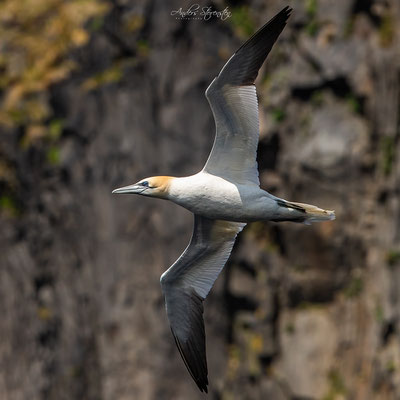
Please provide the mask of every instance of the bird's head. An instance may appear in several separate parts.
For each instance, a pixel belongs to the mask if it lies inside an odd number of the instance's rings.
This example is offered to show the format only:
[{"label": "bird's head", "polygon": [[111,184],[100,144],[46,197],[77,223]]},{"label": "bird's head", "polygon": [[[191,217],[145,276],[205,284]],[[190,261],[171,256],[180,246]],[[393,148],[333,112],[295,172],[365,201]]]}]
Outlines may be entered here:
[{"label": "bird's head", "polygon": [[143,179],[136,183],[135,184],[119,188],[112,191],[112,193],[121,194],[137,194],[147,196],[162,198],[166,198],[168,194],[169,187],[172,177],[166,176],[157,176]]}]

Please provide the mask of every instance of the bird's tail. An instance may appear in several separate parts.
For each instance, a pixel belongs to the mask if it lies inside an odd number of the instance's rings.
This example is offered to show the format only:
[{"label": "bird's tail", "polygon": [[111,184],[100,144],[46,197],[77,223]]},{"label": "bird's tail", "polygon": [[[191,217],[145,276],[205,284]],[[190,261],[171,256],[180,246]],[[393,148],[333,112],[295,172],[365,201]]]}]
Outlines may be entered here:
[{"label": "bird's tail", "polygon": [[[283,201],[285,200],[279,200],[278,203],[279,206],[285,208],[289,211],[291,211],[292,218],[285,219],[300,222],[309,225],[314,222],[318,222],[336,219],[334,210],[325,210],[312,205],[302,203]],[[284,215],[289,216],[288,213]]]}]

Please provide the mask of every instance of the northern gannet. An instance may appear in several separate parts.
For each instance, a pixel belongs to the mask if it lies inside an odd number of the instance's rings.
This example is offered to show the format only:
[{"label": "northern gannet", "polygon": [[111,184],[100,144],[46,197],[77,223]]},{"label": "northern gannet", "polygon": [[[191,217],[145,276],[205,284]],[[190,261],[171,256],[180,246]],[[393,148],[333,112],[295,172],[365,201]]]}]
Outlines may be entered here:
[{"label": "northern gannet", "polygon": [[293,9],[286,7],[260,29],[235,52],[209,86],[205,93],[211,107],[215,121],[216,131],[214,144],[204,168],[197,174],[186,177],[159,176],[146,178],[132,185],[116,189],[111,193],[136,194],[170,200],[190,210],[194,215],[194,228],[190,243],[181,256],[160,278],[168,318],[175,341],[187,369],[201,391],[207,392],[208,379],[203,314],[203,302],[230,255],[237,235],[249,221],[291,221],[309,223],[335,219],[334,211],[324,210],[312,205],[290,202],[272,195],[260,188],[256,158],[259,135],[258,107],[255,82],[259,70],[284,27]]}]

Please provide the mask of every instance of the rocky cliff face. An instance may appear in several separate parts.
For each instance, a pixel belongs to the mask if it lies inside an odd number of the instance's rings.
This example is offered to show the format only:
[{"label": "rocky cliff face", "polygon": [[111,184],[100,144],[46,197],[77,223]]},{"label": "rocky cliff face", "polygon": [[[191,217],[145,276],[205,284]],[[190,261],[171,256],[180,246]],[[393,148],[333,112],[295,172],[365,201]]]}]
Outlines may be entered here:
[{"label": "rocky cliff face", "polygon": [[[155,174],[188,175],[201,170],[213,142],[214,122],[203,92],[229,56],[249,34],[287,4],[281,1],[214,2],[208,4],[219,11],[228,6],[233,15],[227,20],[180,20],[170,15],[171,11],[190,6],[186,1],[116,0],[104,20],[91,33],[90,42],[70,55],[80,67],[46,91],[53,122],[62,121],[59,137],[52,142],[42,138],[22,147],[26,126],[22,125],[2,129],[0,142],[2,204],[0,239],[0,398],[9,400],[30,399],[102,399],[106,400],[203,398],[185,370],[168,328],[158,277],[180,254],[190,238],[192,217],[186,210],[159,200],[110,195],[112,189]],[[285,223],[253,223],[240,236],[228,265],[205,303],[205,311],[211,399],[333,400],[338,399],[400,399],[400,258],[399,43],[400,6],[396,0],[289,1],[295,12],[258,79],[261,131],[258,157],[262,187],[281,197],[336,210],[337,221],[309,226]]]}]

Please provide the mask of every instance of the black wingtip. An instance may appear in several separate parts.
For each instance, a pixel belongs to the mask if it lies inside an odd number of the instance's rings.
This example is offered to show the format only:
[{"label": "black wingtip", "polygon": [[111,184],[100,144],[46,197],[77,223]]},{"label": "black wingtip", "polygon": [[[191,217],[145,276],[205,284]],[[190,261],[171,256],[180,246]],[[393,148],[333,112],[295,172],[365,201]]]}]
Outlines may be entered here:
[{"label": "black wingtip", "polygon": [[208,393],[208,373],[206,359],[203,360],[204,364],[199,363],[199,360],[194,359],[189,356],[193,355],[188,351],[188,343],[182,343],[176,335],[173,329],[171,327],[171,331],[180,354],[189,373],[201,392]]},{"label": "black wingtip", "polygon": [[277,19],[279,19],[283,17],[285,23],[291,15],[293,8],[289,6],[285,6],[277,15],[276,13],[276,16],[272,18],[272,20],[276,18]]},{"label": "black wingtip", "polygon": [[273,29],[277,31],[278,33],[274,41],[275,41],[281,32],[284,28],[293,10],[290,6],[286,6],[266,23],[258,30],[244,43],[238,48],[235,54],[239,52],[240,50],[244,48],[250,43],[266,29],[274,27]]},{"label": "black wingtip", "polygon": [[196,381],[196,383],[198,387],[203,394],[204,391],[207,395],[208,393],[208,386],[207,388],[208,382],[206,383],[201,383]]},{"label": "black wingtip", "polygon": [[293,10],[293,8],[289,6],[287,6],[283,8],[278,14],[279,15],[281,13],[286,13],[288,17],[289,17],[291,13]]},{"label": "black wingtip", "polygon": [[293,10],[293,8],[289,6],[287,6],[283,8],[282,11],[284,11],[290,14]]},{"label": "black wingtip", "polygon": [[244,43],[237,50],[220,72],[216,82],[221,87],[227,84],[234,86],[244,86],[253,85],[258,74],[258,72],[278,38],[284,29],[293,9],[287,5],[263,26],[257,31]]},{"label": "black wingtip", "polygon": [[208,385],[209,383],[207,375],[205,375],[202,380],[195,380],[195,381],[201,392],[209,393],[208,392]]}]

